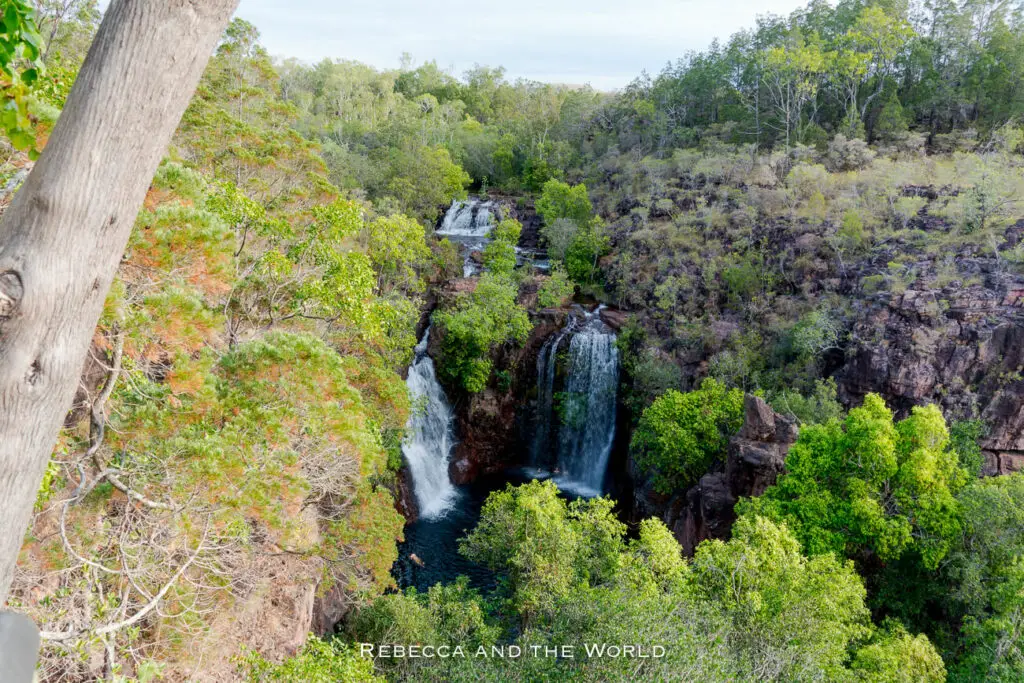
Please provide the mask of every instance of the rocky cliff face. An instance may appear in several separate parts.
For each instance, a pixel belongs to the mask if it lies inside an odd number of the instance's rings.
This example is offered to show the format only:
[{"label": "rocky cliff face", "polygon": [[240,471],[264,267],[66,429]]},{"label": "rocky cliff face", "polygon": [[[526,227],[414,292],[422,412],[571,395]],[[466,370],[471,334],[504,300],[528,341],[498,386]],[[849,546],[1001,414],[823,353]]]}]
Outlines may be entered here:
[{"label": "rocky cliff face", "polygon": [[[774,412],[761,398],[749,395],[745,398],[745,419],[742,429],[730,440],[726,461],[718,469],[703,476],[697,485],[685,492],[672,496],[659,495],[640,477],[631,516],[634,522],[653,516],[660,518],[672,531],[687,555],[692,555],[700,542],[710,538],[727,539],[735,518],[734,507],[739,498],[759,495],[774,483],[783,470],[786,454],[797,436],[797,428],[793,421]],[[631,463],[634,476],[638,475]]]},{"label": "rocky cliff face", "polygon": [[859,301],[846,361],[836,376],[843,400],[856,405],[868,391],[879,393],[899,412],[906,413],[912,405],[935,402],[941,406],[948,420],[981,418],[991,429],[981,444],[986,454],[986,474],[1003,474],[1024,468],[1024,317],[1024,277],[1006,273],[996,259],[980,259],[964,262],[982,283],[966,287],[957,281],[944,288],[921,288]]},{"label": "rocky cliff face", "polygon": [[482,474],[500,470],[511,464],[521,463],[526,450],[520,430],[525,406],[536,389],[536,369],[537,355],[547,338],[561,329],[565,322],[566,312],[560,309],[553,309],[536,314],[535,326],[523,347],[518,349],[502,349],[495,366],[509,371],[513,380],[507,389],[491,387],[458,403],[457,412],[459,441],[452,459],[450,474],[455,485],[467,484]]},{"label": "rocky cliff face", "polygon": [[[676,230],[661,208],[692,212],[695,197],[708,206],[722,201],[721,187],[697,174],[676,179],[648,197],[604,205],[616,249],[606,272],[621,306],[634,310],[659,358],[679,367],[682,388],[691,388],[717,368],[719,375],[751,371],[760,362],[783,377],[770,377],[769,383],[786,384],[787,364],[796,363],[785,351],[797,326],[812,311],[825,315],[838,333],[834,346],[814,350],[814,374],[835,377],[844,407],[855,407],[869,391],[880,394],[902,418],[915,405],[939,403],[948,422],[979,419],[989,430],[981,443],[986,455],[985,474],[1003,474],[1024,468],[1024,271],[1021,266],[1024,221],[1005,216],[1006,223],[985,236],[966,230],[951,210],[964,187],[903,185],[889,199],[893,207],[909,200],[914,210],[896,217],[894,210],[880,212],[885,230],[858,245],[844,246],[836,220],[813,226],[798,215],[772,210],[749,226],[762,256],[780,265],[768,298],[746,301],[725,295],[715,279],[725,275],[706,264],[704,255],[722,246],[739,254],[742,247],[728,238],[742,233],[723,225],[692,236],[699,249],[688,242],[673,248],[659,238]],[[763,199],[758,189],[746,188],[742,191]]]}]

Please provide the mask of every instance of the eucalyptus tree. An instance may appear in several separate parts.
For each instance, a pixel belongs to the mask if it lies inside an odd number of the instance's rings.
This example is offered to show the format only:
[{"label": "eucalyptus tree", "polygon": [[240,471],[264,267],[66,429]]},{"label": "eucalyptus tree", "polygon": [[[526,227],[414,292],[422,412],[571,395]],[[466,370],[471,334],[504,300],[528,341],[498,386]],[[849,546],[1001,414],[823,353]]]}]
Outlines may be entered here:
[{"label": "eucalyptus tree", "polygon": [[0,544],[0,602],[6,599],[19,549],[55,438],[77,387],[83,359],[145,193],[174,130],[238,1],[210,0],[206,2],[119,0],[110,7],[44,153],[0,222],[0,507],[3,523]]}]

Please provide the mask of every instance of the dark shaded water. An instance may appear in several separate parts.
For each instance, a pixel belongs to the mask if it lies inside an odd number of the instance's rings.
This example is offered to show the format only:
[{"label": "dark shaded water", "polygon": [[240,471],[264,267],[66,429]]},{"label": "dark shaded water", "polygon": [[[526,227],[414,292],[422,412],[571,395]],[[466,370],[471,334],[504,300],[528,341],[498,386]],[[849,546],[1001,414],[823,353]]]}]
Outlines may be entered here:
[{"label": "dark shaded water", "polygon": [[[492,572],[463,558],[458,551],[458,541],[476,526],[484,501],[491,492],[503,489],[509,482],[516,485],[526,483],[532,479],[525,470],[519,469],[482,477],[472,484],[458,489],[458,496],[449,510],[442,516],[431,519],[421,519],[405,527],[405,541],[399,545],[399,557],[391,571],[401,589],[412,586],[423,592],[436,583],[448,583],[461,575],[467,575],[474,587],[482,589],[494,588],[495,578]],[[422,562],[422,567],[411,558],[416,555]]]},{"label": "dark shaded water", "polygon": [[[450,583],[461,575],[468,576],[473,587],[483,590],[493,589],[497,581],[493,572],[462,557],[458,551],[458,541],[474,528],[479,520],[482,507],[490,493],[504,489],[508,484],[519,485],[535,480],[543,480],[551,477],[550,473],[532,468],[515,468],[504,472],[482,477],[472,484],[458,489],[458,495],[449,511],[442,516],[431,519],[421,519],[405,527],[405,541],[399,545],[399,557],[391,571],[400,588],[414,587],[419,591],[425,591],[437,583]],[[553,479],[559,486],[562,495],[569,500],[593,495],[592,491],[574,489],[571,482],[564,482],[557,476]],[[423,565],[412,560],[412,554],[419,558]]]}]

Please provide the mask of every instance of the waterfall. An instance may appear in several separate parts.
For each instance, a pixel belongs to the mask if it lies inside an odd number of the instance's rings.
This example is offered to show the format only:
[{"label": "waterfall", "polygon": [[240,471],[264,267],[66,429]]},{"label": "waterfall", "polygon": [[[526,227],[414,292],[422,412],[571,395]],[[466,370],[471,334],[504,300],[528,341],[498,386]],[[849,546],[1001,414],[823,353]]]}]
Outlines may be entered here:
[{"label": "waterfall", "polygon": [[618,352],[613,331],[602,322],[598,311],[589,315],[582,329],[574,334],[570,342],[565,391],[561,405],[562,424],[560,429],[557,468],[560,474],[571,483],[600,493],[612,448],[615,430],[618,374]]},{"label": "waterfall", "polygon": [[[556,452],[555,465],[555,480],[560,488],[585,496],[600,496],[614,440],[616,417],[618,374],[618,351],[615,345],[615,333],[600,319],[600,308],[593,312],[572,315],[565,327],[542,346],[537,363],[538,393],[534,437],[531,454],[534,466],[544,467],[546,458],[553,447]],[[557,354],[567,336],[569,340],[562,391],[556,391]]]},{"label": "waterfall", "polygon": [[408,423],[408,435],[402,447],[412,478],[413,486],[421,518],[432,519],[441,516],[449,509],[456,496],[456,490],[449,478],[448,469],[450,453],[454,444],[453,431],[454,414],[445,394],[436,377],[434,363],[427,353],[430,330],[429,326],[421,341],[415,348],[415,358],[408,374],[407,385],[414,407],[414,411]]},{"label": "waterfall", "polygon": [[479,273],[481,267],[472,257],[473,252],[482,251],[490,240],[489,235],[494,226],[493,218],[498,208],[494,202],[475,199],[464,201],[453,200],[453,201],[436,233],[462,245],[464,253],[463,277],[470,277]]},{"label": "waterfall", "polygon": [[538,467],[544,467],[550,452],[554,403],[554,388],[557,365],[557,352],[564,338],[575,330],[577,322],[576,316],[570,316],[565,327],[546,341],[539,352],[537,360],[537,402],[535,415],[533,440],[531,446],[531,464]]}]

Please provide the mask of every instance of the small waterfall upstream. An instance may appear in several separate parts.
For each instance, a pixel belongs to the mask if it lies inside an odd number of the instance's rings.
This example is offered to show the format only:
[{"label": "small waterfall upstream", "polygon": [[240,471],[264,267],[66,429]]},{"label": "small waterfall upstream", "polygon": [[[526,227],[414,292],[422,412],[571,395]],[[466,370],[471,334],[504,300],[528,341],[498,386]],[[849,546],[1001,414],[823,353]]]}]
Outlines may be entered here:
[{"label": "small waterfall upstream", "polygon": [[414,407],[414,412],[408,423],[409,435],[402,447],[411,475],[420,517],[427,519],[437,518],[447,512],[457,496],[457,492],[450,480],[448,471],[449,459],[454,442],[453,429],[454,413],[441,386],[436,377],[434,363],[427,353],[430,331],[429,326],[421,341],[415,348],[415,358],[408,374],[407,385]]},{"label": "small waterfall upstream", "polygon": [[[542,467],[553,460],[555,480],[561,489],[584,496],[600,496],[614,441],[619,367],[615,333],[600,319],[600,308],[591,313],[581,311],[571,316],[566,326],[545,344],[538,357],[538,396],[531,454],[534,466]],[[558,392],[558,352],[569,338],[561,390]]]},{"label": "small waterfall upstream", "polygon": [[464,201],[453,200],[452,204],[436,232],[439,236],[446,237],[462,246],[464,251],[463,277],[471,277],[480,273],[481,267],[473,258],[473,253],[482,251],[490,240],[489,236],[494,224],[494,218],[500,209],[494,202],[475,199]]}]

